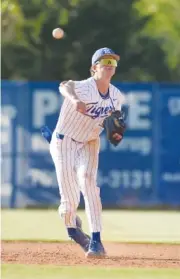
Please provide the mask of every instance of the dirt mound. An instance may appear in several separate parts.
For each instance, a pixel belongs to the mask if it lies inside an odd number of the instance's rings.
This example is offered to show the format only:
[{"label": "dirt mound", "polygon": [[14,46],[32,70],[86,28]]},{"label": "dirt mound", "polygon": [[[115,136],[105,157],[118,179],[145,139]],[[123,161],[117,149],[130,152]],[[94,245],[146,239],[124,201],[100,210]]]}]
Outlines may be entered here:
[{"label": "dirt mound", "polygon": [[2,241],[2,263],[10,263],[33,264],[51,264],[63,266],[63,265],[74,266],[76,265],[81,266],[95,266],[118,267],[152,267],[163,268],[167,267],[171,268],[180,267],[180,245],[152,244],[136,244],[114,243],[105,243],[105,247],[108,255],[106,259],[86,259],[83,251],[79,246],[72,242],[64,243],[25,242],[8,242]]}]

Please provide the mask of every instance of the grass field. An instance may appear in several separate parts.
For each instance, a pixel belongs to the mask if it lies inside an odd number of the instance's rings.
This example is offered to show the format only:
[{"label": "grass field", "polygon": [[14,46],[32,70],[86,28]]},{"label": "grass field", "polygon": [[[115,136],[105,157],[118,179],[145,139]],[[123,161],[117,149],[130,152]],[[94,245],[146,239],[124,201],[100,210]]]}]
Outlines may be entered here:
[{"label": "grass field", "polygon": [[180,279],[180,271],[171,269],[154,269],[126,268],[101,268],[75,267],[68,267],[46,266],[36,266],[14,265],[8,265],[4,264],[2,268],[2,275],[3,275],[2,279],[62,279],[76,279],[74,278],[83,279],[126,279]]},{"label": "grass field", "polygon": [[[178,243],[180,243],[180,212],[154,211],[126,211],[123,210],[119,211],[103,211],[103,239],[106,241],[133,242]],[[61,220],[59,218],[57,211],[53,210],[2,210],[1,217],[2,215],[2,240],[40,240],[45,241],[68,240],[66,232]],[[86,217],[83,211],[79,211],[78,215],[83,219],[83,227],[88,231],[88,227]]]},{"label": "grass field", "polygon": [[[126,242],[171,243],[175,244],[180,243],[180,212],[154,211],[122,211],[103,211],[103,241],[109,241]],[[52,279],[69,279],[77,277],[78,279],[101,278],[112,278],[142,279],[146,278],[159,279],[166,279],[180,278],[180,269],[163,269],[127,268],[73,267],[49,266],[28,265],[28,266],[16,264],[2,264],[2,278],[5,279]],[[2,210],[1,214],[2,220],[2,240],[8,240],[53,241],[67,241],[68,238],[64,227],[59,219],[58,213],[54,210]],[[89,230],[84,212],[80,211],[79,214],[83,220],[84,229]]]}]

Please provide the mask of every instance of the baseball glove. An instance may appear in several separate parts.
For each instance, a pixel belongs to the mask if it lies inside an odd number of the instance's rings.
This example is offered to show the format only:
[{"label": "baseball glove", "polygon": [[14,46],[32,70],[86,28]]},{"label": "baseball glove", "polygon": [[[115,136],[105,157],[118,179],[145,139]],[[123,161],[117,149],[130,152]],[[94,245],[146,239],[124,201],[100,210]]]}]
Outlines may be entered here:
[{"label": "baseball glove", "polygon": [[[126,129],[125,118],[124,120],[124,115],[121,111],[115,110],[117,111],[113,111],[109,116],[105,118],[103,122],[103,126],[105,130],[107,138],[110,142],[112,144],[115,146],[117,146],[121,141],[123,137],[124,133]],[[120,134],[120,138],[119,136]]]}]

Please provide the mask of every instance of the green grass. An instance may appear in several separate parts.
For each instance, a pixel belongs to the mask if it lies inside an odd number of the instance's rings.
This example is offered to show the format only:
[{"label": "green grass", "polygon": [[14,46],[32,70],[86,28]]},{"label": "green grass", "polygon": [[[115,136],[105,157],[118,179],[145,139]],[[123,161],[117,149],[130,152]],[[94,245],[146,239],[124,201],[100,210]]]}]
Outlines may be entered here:
[{"label": "green grass", "polygon": [[180,270],[174,269],[142,269],[132,268],[134,269],[128,268],[101,268],[95,269],[97,268],[77,267],[69,267],[47,266],[33,266],[31,265],[27,266],[23,265],[4,264],[2,267],[2,279],[62,279],[71,279],[75,278],[82,279],[89,279],[93,278],[94,279],[120,279],[118,278],[127,279],[180,279]]},{"label": "green grass", "polygon": [[[180,212],[156,211],[130,211],[121,210],[117,211],[103,211],[103,240],[108,241],[131,242],[140,242],[171,243],[180,243]],[[64,226],[62,220],[60,220],[57,210],[16,210],[4,209],[1,211],[2,223],[2,240],[29,240],[34,241],[38,240],[45,241],[68,240],[67,234]],[[83,221],[83,226],[87,232],[88,230],[88,226],[86,217],[84,211],[79,211],[78,213],[81,217]]]},{"label": "green grass", "polygon": [[[180,212],[154,211],[130,211],[120,210],[118,211],[103,211],[103,240],[109,241],[130,242],[180,243]],[[34,265],[6,264],[2,264],[2,279],[70,279],[74,278],[83,279],[110,279],[124,278],[127,279],[171,279],[180,278],[180,270],[174,269],[121,268],[81,267],[70,267]],[[2,223],[2,239],[5,240],[54,241],[67,241],[68,239],[66,231],[62,221],[60,219],[56,210],[16,210],[4,209],[1,211]],[[78,213],[82,219],[85,230],[88,231],[88,226],[86,217],[84,211],[79,211]]]}]

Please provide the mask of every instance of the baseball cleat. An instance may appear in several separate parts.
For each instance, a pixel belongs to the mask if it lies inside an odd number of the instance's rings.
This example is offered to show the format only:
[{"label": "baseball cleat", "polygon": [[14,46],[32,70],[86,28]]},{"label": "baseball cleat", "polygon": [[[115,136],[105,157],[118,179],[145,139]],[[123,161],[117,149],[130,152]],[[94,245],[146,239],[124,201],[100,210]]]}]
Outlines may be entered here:
[{"label": "baseball cleat", "polygon": [[81,230],[84,235],[89,239],[89,243],[90,243],[90,239],[91,239],[89,235],[83,232],[82,227],[82,221],[79,216],[76,216],[76,227]]},{"label": "baseball cleat", "polygon": [[82,229],[82,222],[78,215],[76,218],[76,228],[75,232],[74,232],[70,235],[68,236],[81,246],[82,249],[86,252],[88,251],[90,242],[90,236],[84,233]]},{"label": "baseball cleat", "polygon": [[106,256],[106,252],[104,248],[102,243],[98,241],[95,241],[91,240],[90,243],[89,248],[86,254],[86,257],[89,258],[102,258]]}]

